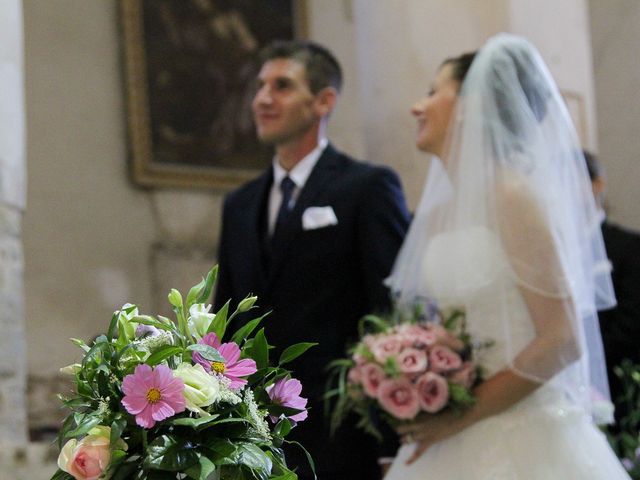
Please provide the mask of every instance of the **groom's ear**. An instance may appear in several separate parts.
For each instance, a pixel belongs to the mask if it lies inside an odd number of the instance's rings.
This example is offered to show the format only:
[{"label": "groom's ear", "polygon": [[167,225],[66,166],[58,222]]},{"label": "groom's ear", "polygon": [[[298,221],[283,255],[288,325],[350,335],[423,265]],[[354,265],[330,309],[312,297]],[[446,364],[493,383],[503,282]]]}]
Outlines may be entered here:
[{"label": "groom's ear", "polygon": [[314,103],[316,112],[320,117],[324,117],[329,115],[334,109],[338,99],[338,94],[337,90],[333,87],[325,87],[316,94]]}]

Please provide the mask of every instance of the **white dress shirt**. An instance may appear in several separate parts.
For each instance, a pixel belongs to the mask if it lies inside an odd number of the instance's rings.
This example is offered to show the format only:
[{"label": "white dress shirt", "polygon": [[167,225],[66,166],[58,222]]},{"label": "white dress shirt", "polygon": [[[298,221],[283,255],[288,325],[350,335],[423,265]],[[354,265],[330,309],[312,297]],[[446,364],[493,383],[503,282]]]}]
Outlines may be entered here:
[{"label": "white dress shirt", "polygon": [[269,196],[268,219],[269,235],[273,234],[275,227],[276,218],[282,201],[282,193],[280,189],[280,184],[283,178],[288,175],[295,185],[292,195],[292,205],[294,205],[301,191],[304,186],[317,162],[328,144],[328,140],[324,138],[319,141],[317,146],[288,172],[280,165],[276,156],[273,160],[273,182]]}]

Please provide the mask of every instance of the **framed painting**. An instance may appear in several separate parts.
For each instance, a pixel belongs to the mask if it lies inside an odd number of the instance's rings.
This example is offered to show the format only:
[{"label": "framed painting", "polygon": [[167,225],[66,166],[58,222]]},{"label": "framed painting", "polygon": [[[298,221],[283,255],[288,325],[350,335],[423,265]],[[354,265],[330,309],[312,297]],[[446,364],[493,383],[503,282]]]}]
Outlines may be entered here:
[{"label": "framed painting", "polygon": [[304,36],[306,12],[304,0],[119,0],[125,70],[127,114],[132,179],[138,185],[148,187],[206,187],[227,190],[254,177],[267,166],[273,152],[257,141],[251,111],[251,102],[255,88],[255,79],[259,69],[257,54],[262,47],[274,39],[290,39]]}]

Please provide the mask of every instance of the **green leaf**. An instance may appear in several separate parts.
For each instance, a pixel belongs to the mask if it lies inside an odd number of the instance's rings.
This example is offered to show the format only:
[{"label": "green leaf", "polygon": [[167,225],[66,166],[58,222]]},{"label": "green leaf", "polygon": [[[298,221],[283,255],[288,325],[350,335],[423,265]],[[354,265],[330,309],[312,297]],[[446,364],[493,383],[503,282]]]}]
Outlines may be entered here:
[{"label": "green leaf", "polygon": [[266,408],[270,414],[276,417],[280,417],[280,415],[284,415],[286,417],[290,417],[295,415],[303,411],[303,410],[290,407],[286,407],[281,405],[277,405],[267,405]]},{"label": "green leaf", "polygon": [[223,307],[216,313],[214,319],[210,324],[207,333],[214,332],[221,341],[226,330],[230,301],[227,301]]},{"label": "green leaf", "polygon": [[214,414],[207,417],[200,417],[196,418],[188,417],[177,418],[170,421],[169,423],[175,425],[186,426],[191,427],[195,429],[201,429],[211,423],[215,421],[219,416],[218,414]]},{"label": "green leaf", "polygon": [[84,435],[91,429],[96,426],[100,424],[101,420],[101,416],[95,415],[76,414],[76,428],[70,431],[65,434],[65,438],[78,437]]},{"label": "green leaf", "polygon": [[277,423],[274,428],[274,434],[282,438],[286,437],[292,429],[292,425],[291,421],[287,418],[282,418]]},{"label": "green leaf", "polygon": [[248,443],[240,443],[236,451],[236,462],[249,468],[252,470],[262,471],[268,474],[270,473],[273,465],[271,460],[267,454],[254,444]]},{"label": "green leaf", "polygon": [[287,471],[281,475],[276,476],[272,476],[271,475],[270,480],[298,480],[298,477],[295,473],[291,471]]},{"label": "green leaf", "polygon": [[459,327],[458,321],[464,321],[465,315],[464,311],[455,309],[450,313],[450,315],[444,322],[444,326],[446,330],[452,331]]},{"label": "green leaf", "polygon": [[204,455],[200,455],[197,464],[190,468],[185,472],[192,478],[198,480],[207,480],[209,476],[216,470],[216,465],[208,458]]},{"label": "green leaf", "polygon": [[221,355],[217,349],[208,345],[204,344],[192,344],[187,347],[188,350],[195,351],[199,353],[203,358],[212,362],[219,362],[226,363],[226,359]]},{"label": "green leaf", "polygon": [[218,271],[218,266],[216,265],[209,271],[206,278],[205,285],[200,294],[196,300],[196,303],[206,303],[211,296],[215,283],[217,279]]},{"label": "green leaf", "polygon": [[264,327],[258,331],[253,340],[250,357],[256,362],[257,369],[259,370],[268,366],[268,359],[269,355],[268,351],[269,347],[264,333]]},{"label": "green leaf", "polygon": [[165,345],[157,349],[153,354],[151,354],[145,363],[151,366],[155,366],[163,361],[168,358],[177,355],[181,355],[184,351],[182,347],[175,346],[171,345]]},{"label": "green leaf", "polygon": [[110,440],[110,445],[115,445],[117,441],[121,436],[125,429],[127,425],[127,421],[123,414],[115,414],[115,417],[111,425]]},{"label": "green leaf", "polygon": [[168,324],[148,315],[141,315],[133,317],[132,321],[141,324],[153,326],[159,329],[167,331],[174,331],[175,329],[174,325],[171,323]]},{"label": "green leaf", "polygon": [[111,475],[113,476],[109,477],[112,480],[125,480],[140,479],[140,462],[139,458],[129,458],[125,461],[116,466]]},{"label": "green leaf", "polygon": [[117,312],[114,312],[111,319],[107,332],[107,336],[109,340],[110,341],[115,338],[117,332],[118,318],[119,316]]},{"label": "green leaf", "polygon": [[361,318],[358,324],[358,328],[360,339],[364,336],[367,331],[367,326],[370,325],[370,328],[375,332],[381,332],[386,331],[389,327],[389,323],[382,318],[378,316],[369,314]]},{"label": "green leaf", "polygon": [[293,360],[301,355],[305,352],[310,348],[319,344],[308,342],[304,342],[302,343],[294,344],[285,349],[281,355],[279,361],[279,365],[281,366]]},{"label": "green leaf", "polygon": [[147,450],[147,454],[143,462],[144,467],[148,469],[177,472],[186,470],[196,464],[199,459],[198,453],[190,441],[174,436],[166,435],[162,435],[149,444]]},{"label": "green leaf", "polygon": [[236,449],[236,448],[229,440],[225,438],[214,437],[207,440],[205,440],[204,444],[208,450],[209,450],[215,454],[207,456],[215,462],[215,463],[220,464],[223,459],[226,459],[232,456]]},{"label": "green leaf", "polygon": [[186,304],[186,310],[188,310],[196,301],[199,297],[206,284],[206,281],[203,277],[202,280],[196,285],[191,288],[187,295]]},{"label": "green leaf", "polygon": [[74,480],[74,477],[60,469],[59,468],[51,478],[51,480]]},{"label": "green leaf", "polygon": [[82,349],[86,352],[87,352],[91,349],[90,348],[83,340],[75,338],[70,338],[71,342]]},{"label": "green leaf", "polygon": [[235,334],[232,337],[231,341],[241,346],[241,342],[248,337],[255,329],[259,324],[268,314],[268,313],[260,317],[252,320],[248,322],[243,326],[237,330]]},{"label": "green leaf", "polygon": [[307,459],[310,469],[311,469],[314,476],[314,479],[318,479],[317,478],[315,470],[315,464],[312,457],[308,451],[298,442],[294,441],[285,440],[285,443],[297,446],[298,447],[303,451]]},{"label": "green leaf", "polygon": [[67,433],[74,427],[75,423],[74,415],[71,414],[66,417],[60,430],[57,437],[57,446],[59,450],[62,449],[63,444],[65,439],[68,438]]},{"label": "green leaf", "polygon": [[91,402],[88,400],[82,397],[69,398],[65,398],[60,395],[58,395],[59,400],[63,403],[63,405],[69,409],[74,410],[85,409],[91,407]]},{"label": "green leaf", "polygon": [[452,383],[450,382],[448,383],[451,401],[455,404],[461,407],[465,408],[474,404],[475,402],[475,398],[468,389],[458,384]]}]

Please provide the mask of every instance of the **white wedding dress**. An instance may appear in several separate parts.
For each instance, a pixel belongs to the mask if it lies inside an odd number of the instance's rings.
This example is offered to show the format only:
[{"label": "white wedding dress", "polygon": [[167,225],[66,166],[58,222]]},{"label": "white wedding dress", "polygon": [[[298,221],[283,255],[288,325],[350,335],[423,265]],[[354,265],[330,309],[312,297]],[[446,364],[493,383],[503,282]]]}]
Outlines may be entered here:
[{"label": "white wedding dress", "polygon": [[[605,437],[582,409],[566,400],[564,394],[549,381],[526,398],[502,413],[486,419],[433,446],[411,465],[405,463],[415,448],[414,444],[402,445],[385,480],[629,480],[628,475],[609,446]],[[465,306],[469,332],[475,340],[495,340],[495,344],[476,359],[489,376],[506,367],[504,337],[497,309],[505,307],[505,302],[496,301],[497,292],[507,292],[506,304],[509,310],[511,333],[515,349],[524,347],[527,338],[531,338],[532,323],[504,254],[492,233],[484,227],[474,227],[465,232],[445,233],[434,237],[428,246],[423,265],[425,289],[433,295],[441,308]],[[465,285],[460,285],[460,279],[465,279]]]}]

